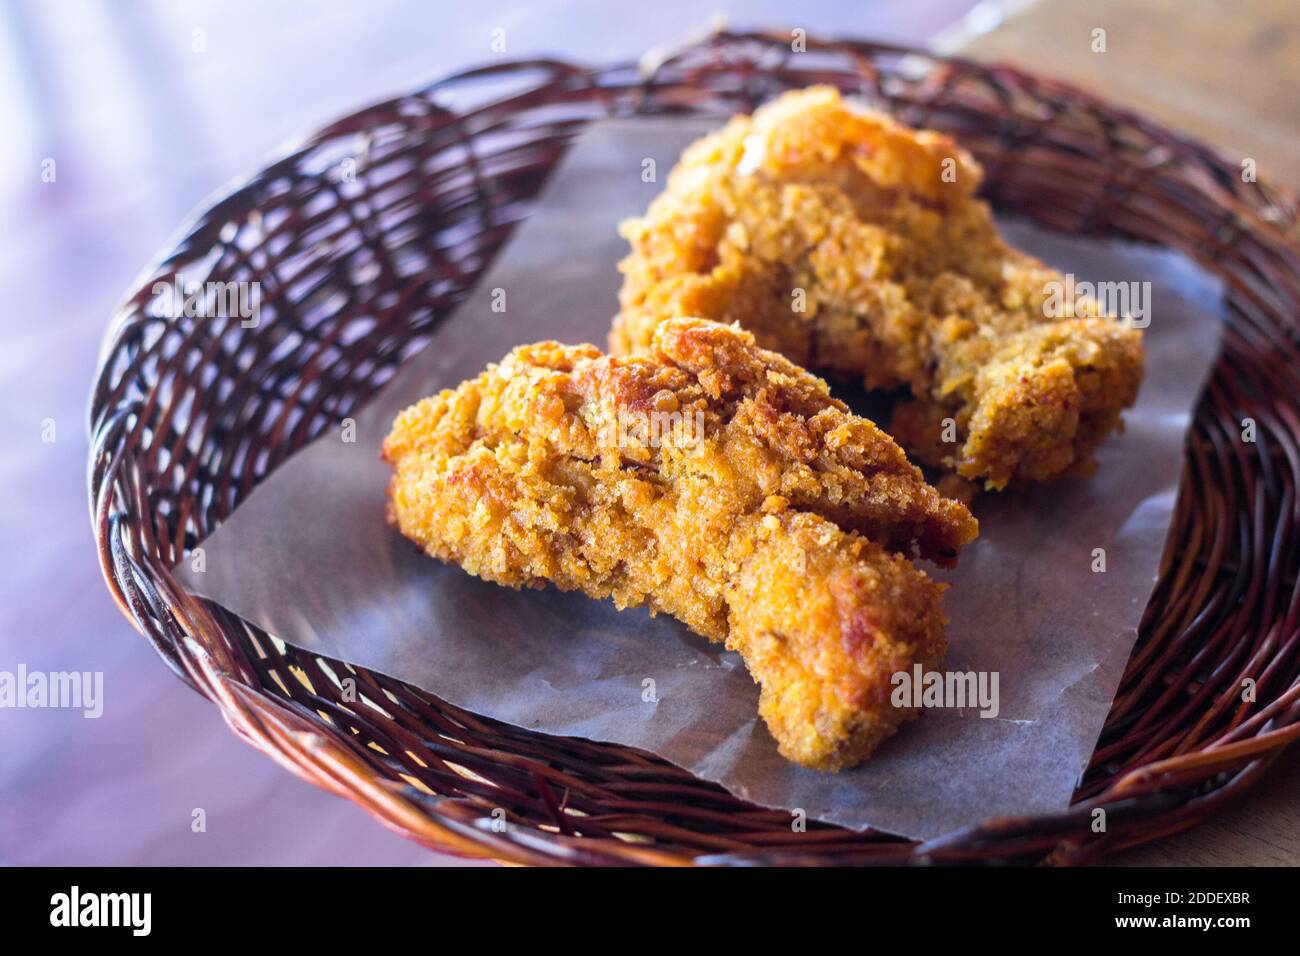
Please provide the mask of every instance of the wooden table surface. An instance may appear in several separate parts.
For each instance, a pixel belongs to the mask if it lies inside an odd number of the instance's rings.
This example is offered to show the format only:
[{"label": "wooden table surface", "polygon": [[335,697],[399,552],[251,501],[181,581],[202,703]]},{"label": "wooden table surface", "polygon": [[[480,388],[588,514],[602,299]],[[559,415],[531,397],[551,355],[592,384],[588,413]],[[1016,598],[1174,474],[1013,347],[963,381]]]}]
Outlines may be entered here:
[{"label": "wooden table surface", "polygon": [[[1300,189],[1300,103],[1300,5],[1294,0],[1042,0],[1030,3],[997,1],[981,4],[965,22],[938,38],[937,47],[950,47],[976,59],[1003,61],[1070,82],[1223,149],[1230,156],[1256,158],[1260,172]],[[1093,52],[1094,30],[1104,30],[1105,52]],[[998,24],[975,36],[963,25]]]}]

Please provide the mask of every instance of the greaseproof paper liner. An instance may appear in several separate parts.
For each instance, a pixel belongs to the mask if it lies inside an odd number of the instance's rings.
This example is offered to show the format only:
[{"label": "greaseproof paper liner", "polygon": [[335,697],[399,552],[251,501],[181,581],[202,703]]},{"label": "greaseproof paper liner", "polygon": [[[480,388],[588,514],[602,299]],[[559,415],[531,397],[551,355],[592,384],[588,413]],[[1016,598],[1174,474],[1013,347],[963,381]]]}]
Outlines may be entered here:
[{"label": "greaseproof paper liner", "polygon": [[[203,544],[203,571],[187,560],[178,570],[185,585],[293,644],[405,680],[466,709],[533,730],[627,744],[654,752],[748,800],[850,827],[870,827],[927,840],[993,816],[1047,813],[1064,809],[1096,742],[1153,586],[1180,476],[1183,441],[1201,385],[1218,347],[1221,290],[1218,283],[1169,251],[1056,236],[1017,221],[1002,224],[1010,241],[1083,281],[1149,282],[1146,380],[1123,434],[1105,442],[1094,478],[976,498],[981,535],[950,573],[920,565],[952,585],[945,598],[950,649],[944,669],[997,677],[997,716],[981,717],[977,708],[930,710],[904,728],[861,767],[826,776],[783,761],[756,712],[758,692],[739,659],[670,619],[555,590],[517,592],[484,582],[421,555],[384,522],[387,469],[378,451],[397,411],[420,398],[473,376],[518,344],[544,339],[605,344],[620,278],[615,265],[628,250],[615,231],[619,219],[641,212],[662,186],[644,173],[663,179],[685,145],[714,124],[647,118],[594,123],[566,157],[537,207],[466,302],[439,327],[432,340],[347,427],[327,433],[279,468]],[[835,392],[866,414],[879,404],[835,383]]]}]

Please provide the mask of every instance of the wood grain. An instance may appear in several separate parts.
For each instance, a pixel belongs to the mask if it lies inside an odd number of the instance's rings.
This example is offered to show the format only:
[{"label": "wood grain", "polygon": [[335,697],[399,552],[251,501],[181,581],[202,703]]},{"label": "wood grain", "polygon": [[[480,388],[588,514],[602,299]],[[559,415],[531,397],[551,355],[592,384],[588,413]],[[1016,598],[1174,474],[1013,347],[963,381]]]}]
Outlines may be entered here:
[{"label": "wood grain", "polygon": [[[1300,18],[1295,0],[1043,0],[1010,14],[991,31],[974,37],[957,31],[948,34],[948,45],[960,45],[962,53],[979,60],[1001,60],[1073,83],[1222,148],[1228,155],[1256,158],[1259,169],[1294,187],[1300,186],[1300,152],[1295,149],[1300,127],[1295,91],[1300,87]],[[1105,29],[1105,52],[1093,52],[1093,30]],[[1000,4],[984,4],[986,10],[999,8]]]}]

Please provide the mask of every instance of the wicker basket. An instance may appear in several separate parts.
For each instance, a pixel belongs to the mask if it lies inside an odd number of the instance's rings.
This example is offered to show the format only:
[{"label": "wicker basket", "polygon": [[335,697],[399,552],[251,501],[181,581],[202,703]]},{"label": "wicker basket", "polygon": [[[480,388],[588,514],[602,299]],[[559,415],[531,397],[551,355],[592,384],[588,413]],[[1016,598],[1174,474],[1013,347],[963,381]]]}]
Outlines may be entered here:
[{"label": "wicker basket", "polygon": [[[1247,791],[1300,729],[1300,603],[1297,584],[1300,471],[1300,238],[1295,197],[1262,182],[1244,182],[1240,164],[1069,87],[1017,72],[876,43],[812,41],[793,53],[789,35],[719,34],[642,66],[592,68],[551,61],[507,62],[455,76],[345,118],[316,135],[198,216],[120,307],[108,333],[92,398],[91,505],[103,573],[120,607],[179,676],[217,705],[234,731],[299,776],[359,803],[394,830],[439,850],[524,863],[572,864],[1076,862],[1188,828]],[[1181,491],[1161,570],[1132,659],[1072,809],[1051,817],[995,819],[928,845],[816,824],[793,833],[789,813],[754,807],[650,755],[618,746],[545,736],[477,717],[397,681],[298,651],[180,588],[169,570],[287,457],[364,403],[464,297],[523,216],[574,136],[594,117],[640,114],[746,111],[786,89],[818,82],[867,96],[910,124],[951,132],[985,164],[988,199],[1058,230],[1155,242],[1179,250],[1223,278],[1229,297],[1223,349],[1189,435]],[[189,281],[260,281],[262,322],[161,316],[154,286],[180,273]],[[345,703],[330,672],[355,674],[362,702]],[[1090,827],[1096,806],[1108,810],[1105,833]],[[1257,440],[1243,442],[1244,419],[1254,419]],[[1255,680],[1254,700],[1242,701],[1245,679]]]}]

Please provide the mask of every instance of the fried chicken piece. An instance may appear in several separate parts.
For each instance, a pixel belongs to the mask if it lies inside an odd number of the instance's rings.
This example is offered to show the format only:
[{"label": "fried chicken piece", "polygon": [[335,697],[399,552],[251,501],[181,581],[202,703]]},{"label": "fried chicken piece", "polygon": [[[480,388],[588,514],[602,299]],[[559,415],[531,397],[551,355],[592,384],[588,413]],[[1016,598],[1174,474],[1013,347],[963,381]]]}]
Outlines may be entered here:
[{"label": "fried chicken piece", "polygon": [[656,327],[649,355],[615,359],[588,345],[568,347],[552,342],[519,347],[478,377],[402,411],[382,449],[395,471],[389,492],[389,521],[427,553],[500,585],[542,587],[545,583],[672,615],[697,632],[738,652],[761,687],[760,712],[786,758],[810,767],[831,771],[858,763],[914,712],[890,705],[891,676],[920,662],[927,671],[940,665],[945,649],[942,587],[907,560],[912,553],[950,564],[979,527],[963,504],[939,496],[887,435],[830,396],[826,383],[777,354],[759,349],[749,332],[698,319],[677,319]]},{"label": "fried chicken piece", "polygon": [[689,146],[645,216],[621,225],[632,252],[619,266],[625,277],[610,342],[614,355],[648,350],[659,322],[685,314],[738,323],[755,334],[758,343],[814,370],[861,376],[869,389],[910,388],[913,399],[901,405],[889,431],[918,459],[994,489],[1088,471],[1095,448],[1120,424],[1120,412],[1135,401],[1143,370],[1142,333],[1106,315],[1094,300],[1061,301],[1060,274],[1002,241],[986,204],[974,197],[983,172],[973,159],[945,135],[903,127],[885,115],[851,106],[831,87],[814,87],[786,95]]}]

